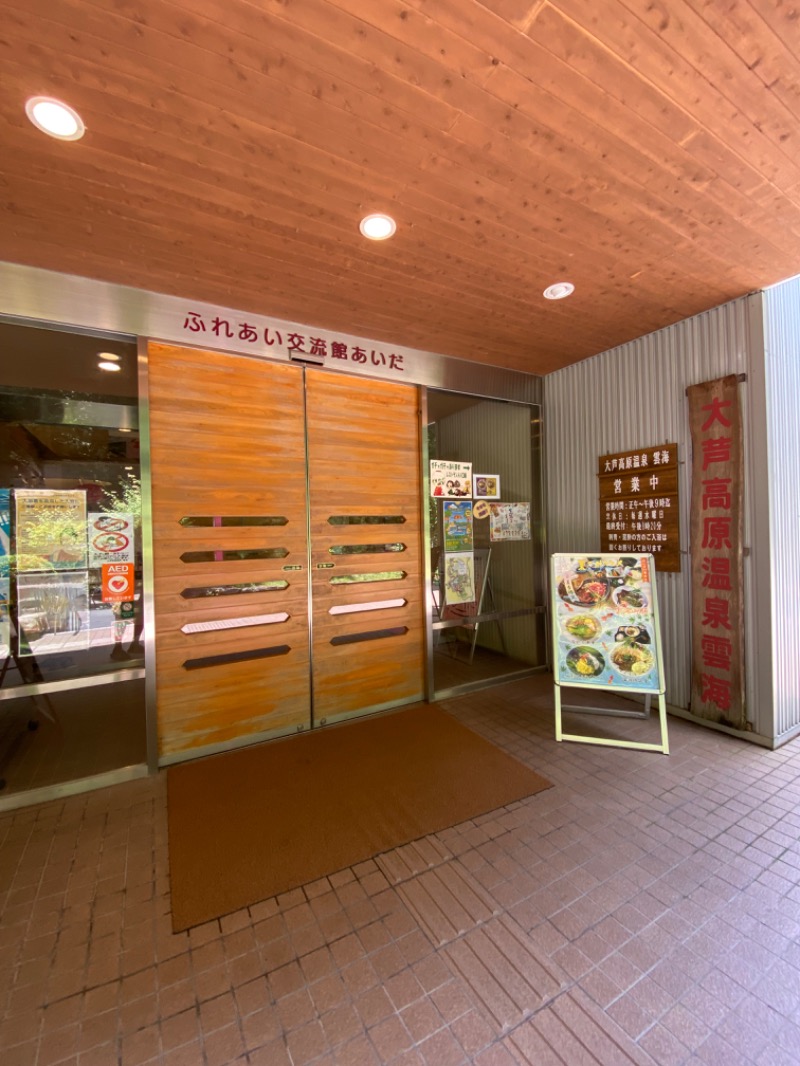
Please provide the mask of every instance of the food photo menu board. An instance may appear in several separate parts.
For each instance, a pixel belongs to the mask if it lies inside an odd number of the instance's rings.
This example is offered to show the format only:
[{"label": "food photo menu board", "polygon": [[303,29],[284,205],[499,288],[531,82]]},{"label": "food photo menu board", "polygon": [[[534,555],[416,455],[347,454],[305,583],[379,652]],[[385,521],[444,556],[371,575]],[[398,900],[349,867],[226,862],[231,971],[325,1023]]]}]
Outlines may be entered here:
[{"label": "food photo menu board", "polygon": [[632,556],[556,554],[552,560],[553,631],[555,679],[557,684],[656,694],[663,693],[663,685],[653,556],[649,554]]},{"label": "food photo menu board", "polygon": [[[606,554],[593,555],[555,554],[551,557],[551,583],[555,721],[556,739],[669,754],[666,704],[653,554],[628,555]],[[645,718],[649,718],[651,696],[658,697],[659,738],[657,743],[619,738],[612,735],[592,736],[562,732],[562,710]],[[561,687],[587,688],[645,696],[643,713],[621,708],[574,706],[562,708]]]}]

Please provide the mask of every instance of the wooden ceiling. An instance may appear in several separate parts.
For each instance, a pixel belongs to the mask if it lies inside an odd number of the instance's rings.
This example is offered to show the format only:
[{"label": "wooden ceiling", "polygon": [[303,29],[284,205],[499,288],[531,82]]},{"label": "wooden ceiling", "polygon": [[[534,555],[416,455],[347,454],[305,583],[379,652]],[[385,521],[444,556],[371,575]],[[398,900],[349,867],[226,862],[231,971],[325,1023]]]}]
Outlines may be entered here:
[{"label": "wooden ceiling", "polygon": [[[107,280],[542,374],[800,272],[800,12],[793,0],[175,0],[0,0],[0,259]],[[38,94],[58,96],[80,111],[88,130],[81,142],[58,142],[41,135],[24,117],[24,100]],[[358,221],[370,211],[388,211],[398,222],[395,238],[374,244],[359,236]],[[562,279],[575,284],[575,295],[556,303],[542,299],[543,288]]]}]

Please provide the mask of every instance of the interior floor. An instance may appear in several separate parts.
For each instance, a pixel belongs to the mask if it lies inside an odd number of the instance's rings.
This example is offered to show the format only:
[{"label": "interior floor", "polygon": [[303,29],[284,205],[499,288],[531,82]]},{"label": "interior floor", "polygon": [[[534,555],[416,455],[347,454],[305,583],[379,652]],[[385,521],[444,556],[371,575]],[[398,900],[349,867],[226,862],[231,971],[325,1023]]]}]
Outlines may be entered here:
[{"label": "interior floor", "polygon": [[0,778],[4,783],[0,797],[92,776],[117,769],[146,763],[146,734],[144,700],[144,679],[17,699],[0,701]]},{"label": "interior floor", "polygon": [[[789,1066],[800,1060],[800,815],[800,738],[774,752],[678,719],[669,719],[671,755],[554,741],[552,679],[539,675],[443,703],[454,716],[549,779],[550,790],[178,935],[171,933],[165,774],[0,815],[0,1039],[4,1066],[143,1064],[286,1066],[478,1066],[666,1064]],[[571,731],[653,740],[658,722],[570,714],[565,724]]]}]

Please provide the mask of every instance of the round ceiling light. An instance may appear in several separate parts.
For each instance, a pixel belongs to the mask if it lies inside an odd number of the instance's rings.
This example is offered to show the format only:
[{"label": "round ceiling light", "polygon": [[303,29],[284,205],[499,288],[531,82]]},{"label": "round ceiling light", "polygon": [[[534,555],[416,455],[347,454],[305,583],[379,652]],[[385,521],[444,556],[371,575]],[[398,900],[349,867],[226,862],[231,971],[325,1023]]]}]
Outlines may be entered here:
[{"label": "round ceiling light", "polygon": [[25,105],[26,114],[32,123],[43,132],[53,137],[64,140],[78,140],[85,134],[85,126],[81,118],[75,110],[62,102],[48,97],[37,96],[29,99]]},{"label": "round ceiling light", "polygon": [[574,292],[574,285],[569,282],[563,281],[552,284],[544,290],[543,295],[546,299],[553,300],[562,299],[570,295]]},{"label": "round ceiling light", "polygon": [[119,363],[104,360],[97,364],[99,369],[109,372],[118,372],[122,369]]},{"label": "round ceiling light", "polygon": [[380,213],[375,213],[367,216],[361,220],[359,227],[361,233],[366,237],[373,240],[383,240],[392,236],[396,230],[396,223],[390,216]]},{"label": "round ceiling light", "polygon": [[115,353],[109,352],[99,352],[97,356],[99,360],[115,362],[119,362],[121,360],[121,356]]}]

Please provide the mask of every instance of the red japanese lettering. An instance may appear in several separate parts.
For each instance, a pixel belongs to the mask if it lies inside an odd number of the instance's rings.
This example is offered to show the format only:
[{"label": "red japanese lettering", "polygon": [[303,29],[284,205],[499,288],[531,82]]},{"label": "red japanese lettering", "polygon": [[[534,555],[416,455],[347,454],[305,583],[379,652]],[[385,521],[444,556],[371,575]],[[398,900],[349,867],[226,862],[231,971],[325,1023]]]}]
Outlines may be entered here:
[{"label": "red japanese lettering", "polygon": [[705,557],[702,561],[703,574],[702,585],[707,588],[732,591],[730,571],[732,566],[729,558],[723,557],[711,558]]},{"label": "red japanese lettering", "polygon": [[701,445],[703,452],[703,472],[713,463],[720,462],[728,462],[731,458],[731,452],[732,438],[710,438],[702,441]]},{"label": "red japanese lettering", "polygon": [[729,603],[726,599],[714,598],[706,598],[704,605],[704,613],[701,622],[701,626],[707,626],[712,629],[716,629],[722,627],[731,631],[732,628],[729,616]]},{"label": "red japanese lettering", "polygon": [[703,536],[702,547],[717,550],[725,548],[731,548],[730,532],[731,518],[727,516],[710,516],[703,519]]}]

